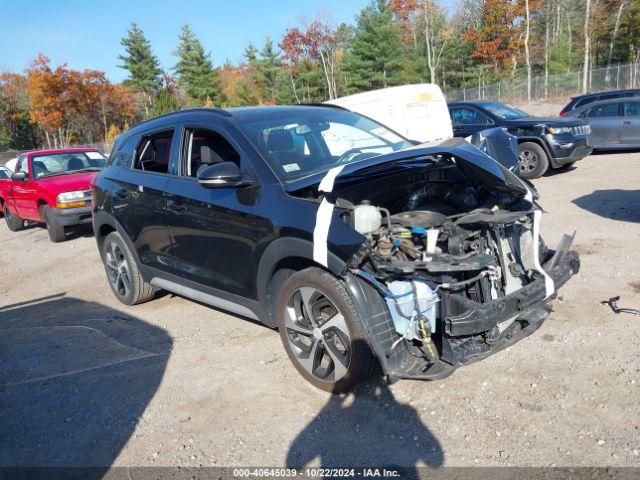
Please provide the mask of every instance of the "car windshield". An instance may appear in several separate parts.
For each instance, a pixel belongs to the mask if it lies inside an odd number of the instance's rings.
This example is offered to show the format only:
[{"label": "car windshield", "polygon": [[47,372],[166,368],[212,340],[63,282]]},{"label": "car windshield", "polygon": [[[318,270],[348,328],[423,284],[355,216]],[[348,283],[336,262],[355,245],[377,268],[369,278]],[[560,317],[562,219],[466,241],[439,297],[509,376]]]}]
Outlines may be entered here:
[{"label": "car windshield", "polygon": [[33,174],[35,178],[40,178],[58,175],[70,174],[82,171],[97,171],[102,169],[105,165],[106,159],[101,153],[92,151],[86,152],[61,153],[40,155],[32,157],[32,164]]},{"label": "car windshield", "polygon": [[10,176],[8,170],[3,167],[0,167],[0,179],[8,179]]},{"label": "car windshield", "polygon": [[486,102],[481,104],[484,109],[488,110],[492,114],[500,118],[509,120],[514,119],[523,118],[529,115],[525,112],[509,105],[499,103],[495,102]]},{"label": "car windshield", "polygon": [[324,172],[334,167],[359,161],[404,149],[413,146],[410,142],[377,122],[352,112],[331,108],[301,108],[293,110],[289,109],[274,113],[262,119],[238,117],[238,126],[261,153],[281,181],[290,182],[312,174]]}]

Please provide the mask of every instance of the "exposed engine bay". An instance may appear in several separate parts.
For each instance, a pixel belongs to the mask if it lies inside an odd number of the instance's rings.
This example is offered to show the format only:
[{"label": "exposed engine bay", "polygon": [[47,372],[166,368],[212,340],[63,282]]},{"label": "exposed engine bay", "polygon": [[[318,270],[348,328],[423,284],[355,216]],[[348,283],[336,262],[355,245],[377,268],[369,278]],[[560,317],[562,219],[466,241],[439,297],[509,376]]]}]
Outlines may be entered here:
[{"label": "exposed engine bay", "polygon": [[481,173],[460,167],[453,157],[435,157],[419,166],[415,164],[380,175],[369,175],[366,184],[346,182],[333,190],[336,206],[341,209],[340,217],[366,238],[361,248],[349,263],[349,271],[375,288],[384,297],[395,329],[393,341],[384,345],[384,355],[391,362],[396,361],[399,375],[408,378],[440,378],[457,366],[474,362],[512,343],[520,332],[532,333],[548,313],[544,305],[554,294],[557,288],[579,269],[577,253],[568,251],[573,237],[565,236],[558,251],[548,250],[540,239],[539,228],[541,211],[531,195],[489,181]]}]

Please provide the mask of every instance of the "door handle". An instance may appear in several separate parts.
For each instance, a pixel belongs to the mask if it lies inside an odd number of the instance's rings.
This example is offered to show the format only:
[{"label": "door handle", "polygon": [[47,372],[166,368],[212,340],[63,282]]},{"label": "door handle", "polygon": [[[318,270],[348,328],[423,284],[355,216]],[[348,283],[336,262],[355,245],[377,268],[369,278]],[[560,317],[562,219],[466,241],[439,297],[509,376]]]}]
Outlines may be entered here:
[{"label": "door handle", "polygon": [[177,214],[183,213],[186,209],[185,207],[181,205],[181,203],[175,200],[169,199],[166,202],[166,207],[169,212]]},{"label": "door handle", "polygon": [[633,122],[630,121],[623,121],[623,124],[629,125]]}]

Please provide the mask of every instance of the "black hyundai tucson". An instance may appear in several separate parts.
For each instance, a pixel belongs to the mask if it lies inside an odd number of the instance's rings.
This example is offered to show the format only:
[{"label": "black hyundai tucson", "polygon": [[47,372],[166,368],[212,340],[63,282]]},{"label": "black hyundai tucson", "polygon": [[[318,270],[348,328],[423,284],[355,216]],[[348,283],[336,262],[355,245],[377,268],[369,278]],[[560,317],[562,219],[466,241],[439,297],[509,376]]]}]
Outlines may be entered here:
[{"label": "black hyundai tucson", "polygon": [[535,331],[549,312],[548,304],[558,290],[580,267],[577,253],[569,249],[573,238],[565,235],[556,251],[546,248],[539,235],[541,210],[536,204],[534,191],[496,161],[460,138],[437,144],[415,145],[379,123],[344,109],[324,105],[227,109],[191,109],[151,119],[124,133],[115,144],[107,168],[96,178],[94,192],[94,230],[111,289],[120,301],[130,306],[150,300],[162,288],[277,328],[287,354],[300,374],[315,386],[333,392],[345,392],[380,372],[389,379],[437,379],[506,347]]}]

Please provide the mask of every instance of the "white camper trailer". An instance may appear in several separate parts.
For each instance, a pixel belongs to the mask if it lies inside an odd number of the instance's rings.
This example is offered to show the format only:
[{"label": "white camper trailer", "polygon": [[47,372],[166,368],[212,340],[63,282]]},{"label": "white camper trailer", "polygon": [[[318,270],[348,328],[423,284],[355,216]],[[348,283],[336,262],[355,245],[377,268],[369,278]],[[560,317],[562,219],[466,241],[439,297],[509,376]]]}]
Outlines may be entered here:
[{"label": "white camper trailer", "polygon": [[453,137],[452,126],[445,98],[440,88],[434,84],[417,84],[411,85],[392,87],[361,93],[327,101],[328,103],[340,106],[369,117],[389,127],[409,139],[424,142],[446,139]]}]

